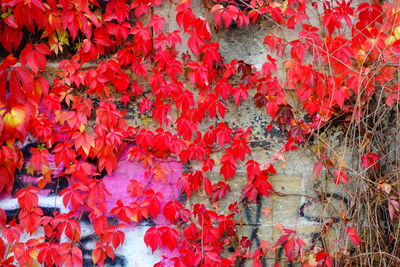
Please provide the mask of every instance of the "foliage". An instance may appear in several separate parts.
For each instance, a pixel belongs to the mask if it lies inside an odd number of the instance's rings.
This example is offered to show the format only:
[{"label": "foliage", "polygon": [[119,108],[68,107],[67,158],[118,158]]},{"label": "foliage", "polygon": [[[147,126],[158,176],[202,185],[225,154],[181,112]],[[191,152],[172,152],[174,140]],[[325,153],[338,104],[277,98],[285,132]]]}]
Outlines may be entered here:
[{"label": "foliage", "polygon": [[[370,136],[374,126],[368,124],[373,103],[380,101],[374,107],[396,107],[399,99],[398,72],[400,45],[400,5],[396,3],[354,3],[345,0],[332,2],[240,0],[204,1],[214,20],[209,21],[195,14],[189,0],[172,2],[159,0],[74,0],[70,1],[54,0],[2,0],[0,27],[1,45],[7,55],[0,65],[0,145],[0,191],[10,194],[13,189],[15,172],[23,169],[39,178],[35,184],[19,190],[15,195],[19,206],[18,215],[8,222],[4,211],[0,209],[0,265],[5,266],[31,266],[35,262],[49,266],[82,266],[82,252],[78,246],[82,237],[79,221],[82,212],[88,212],[97,242],[92,255],[93,263],[102,266],[107,258],[113,259],[115,250],[124,243],[123,226],[164,215],[171,225],[150,227],[143,240],[154,251],[162,247],[177,252],[171,259],[167,254],[156,266],[231,266],[246,259],[253,259],[254,266],[262,266],[262,259],[271,257],[282,246],[287,261],[296,261],[305,266],[332,266],[335,261],[348,255],[346,248],[334,254],[329,249],[319,250],[305,243],[293,229],[282,229],[282,236],[273,244],[263,240],[261,247],[251,250],[251,241],[237,232],[238,203],[271,196],[275,191],[267,179],[276,173],[274,162],[284,159],[284,153],[310,144],[309,140],[321,138],[320,132],[339,120],[346,129],[357,128],[357,137]],[[119,224],[112,224],[106,220],[106,199],[110,196],[99,174],[111,174],[116,168],[119,157],[126,146],[131,160],[142,162],[148,176],[166,182],[166,172],[153,159],[178,158],[182,163],[199,162],[199,168],[185,172],[178,181],[188,198],[200,191],[214,205],[230,193],[229,180],[234,179],[240,162],[247,167],[247,183],[242,190],[242,196],[231,204],[226,214],[219,214],[202,203],[195,203],[190,210],[174,200],[163,204],[164,195],[133,180],[127,189],[136,200],[128,205],[118,201],[110,213],[119,218]],[[284,39],[271,32],[265,35],[264,42],[270,51],[260,71],[238,59],[225,63],[219,51],[219,43],[212,38],[214,32],[235,26],[242,27],[264,19],[291,33],[290,38]],[[264,109],[274,122],[287,136],[281,150],[266,164],[254,161],[249,143],[251,129],[233,128],[223,121],[231,105],[238,106],[252,98],[255,106]],[[398,232],[394,228],[400,213],[396,184],[386,180],[373,180],[390,214],[387,253],[394,255],[388,259],[393,265],[398,259]],[[325,167],[336,185],[358,178],[343,162],[334,163],[329,155],[328,146],[319,142],[315,153],[318,160],[313,170],[317,178]],[[60,193],[64,204],[72,212],[45,215],[38,203],[38,194],[49,182],[66,179],[70,185]],[[382,166],[380,151],[365,140],[361,150],[359,170],[372,176],[386,170]],[[158,125],[158,129],[128,125],[125,112],[117,107],[117,102],[137,105],[139,113],[152,118]],[[349,239],[362,251],[364,241],[345,214],[341,222]],[[178,27],[168,31],[165,25],[167,18],[153,12],[160,5],[171,5]],[[45,76],[49,57],[60,59],[58,72],[53,77]],[[31,149],[31,162],[25,162],[21,149],[30,140],[39,144]],[[219,181],[211,180],[207,174],[218,167],[220,174]],[[223,152],[218,166],[211,157],[218,152]],[[282,74],[278,70],[279,62],[284,62]],[[180,46],[187,46],[189,51],[182,53]],[[319,21],[311,18],[313,13],[318,13]],[[54,157],[55,166],[49,163],[49,157]],[[298,108],[290,101],[295,98]],[[379,253],[373,249],[365,253]],[[26,232],[28,240],[21,239]],[[217,26],[211,31],[210,24]],[[234,253],[228,250],[233,245]]]}]

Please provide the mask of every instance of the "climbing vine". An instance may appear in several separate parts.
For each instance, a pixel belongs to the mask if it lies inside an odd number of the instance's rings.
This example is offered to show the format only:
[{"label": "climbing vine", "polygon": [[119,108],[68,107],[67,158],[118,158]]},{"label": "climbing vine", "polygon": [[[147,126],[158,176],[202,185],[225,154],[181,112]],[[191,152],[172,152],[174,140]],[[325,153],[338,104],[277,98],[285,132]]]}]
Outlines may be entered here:
[{"label": "climbing vine", "polygon": [[[169,249],[156,266],[232,266],[251,258],[254,266],[261,266],[264,259],[273,259],[276,267],[285,262],[297,262],[305,266],[327,266],[355,262],[362,255],[371,256],[369,263],[384,259],[391,267],[399,262],[399,182],[395,157],[390,159],[390,148],[380,149],[376,133],[383,134],[399,126],[390,124],[397,116],[399,95],[398,72],[400,53],[400,5],[396,3],[337,1],[333,2],[240,0],[209,0],[202,3],[209,10],[207,19],[195,14],[190,1],[134,0],[45,0],[1,0],[0,28],[2,61],[0,70],[0,192],[12,195],[17,173],[24,171],[36,178],[29,186],[14,191],[19,213],[11,217],[0,208],[0,266],[32,266],[37,263],[47,266],[83,266],[80,218],[86,212],[94,230],[90,235],[96,242],[91,256],[94,264],[103,266],[107,259],[114,259],[116,249],[124,243],[124,227],[164,217],[167,224],[150,226],[143,240],[152,251]],[[287,153],[301,147],[310,149],[316,157],[313,173],[318,179],[324,171],[336,185],[364,181],[358,188],[363,196],[369,191],[361,188],[367,184],[380,199],[379,209],[386,214],[384,236],[375,244],[386,244],[381,247],[369,245],[374,239],[362,230],[369,226],[356,220],[364,220],[357,208],[362,206],[365,212],[374,212],[362,201],[353,205],[336,224],[344,225],[343,239],[350,240],[355,248],[351,255],[347,246],[338,251],[317,248],[306,243],[295,230],[280,227],[281,235],[276,241],[264,240],[255,248],[249,238],[239,233],[239,204],[270,197],[275,191],[268,178],[276,174],[274,164],[284,160]],[[272,121],[266,130],[279,129],[286,136],[281,148],[266,163],[253,159],[250,143],[252,128],[235,128],[224,120],[227,114],[235,112],[234,107],[249,101],[267,113]],[[218,32],[267,20],[273,27],[265,31],[264,42],[269,51],[260,70],[238,58],[226,63],[219,51]],[[125,191],[129,192],[132,203],[120,198],[109,211],[106,204],[111,195],[103,183],[103,176],[112,174],[125,151],[129,160],[142,163],[147,183],[133,177]],[[163,194],[150,186],[152,181],[168,183],[168,170],[160,163],[171,159],[193,166],[180,176],[175,185],[190,199],[198,193],[203,197],[189,207],[176,200],[167,200]],[[356,169],[341,160],[334,160],[329,146],[322,134],[332,127],[340,127],[346,134],[347,145],[357,149]],[[57,211],[47,215],[39,205],[39,196],[46,184],[67,182],[68,186],[59,193],[68,212]],[[218,214],[205,200],[215,205],[230,195],[230,180],[235,179],[240,164],[245,166],[247,179],[239,199],[233,199],[224,214]],[[126,115],[132,105],[143,123],[139,126],[128,123]],[[171,11],[166,16],[156,13],[163,4]],[[28,147],[31,158],[26,160],[22,151],[33,141],[36,145]],[[288,32],[286,39],[275,32],[274,28]],[[283,247],[284,261],[274,257]],[[48,66],[55,61],[58,68],[53,74]],[[209,173],[219,171],[218,179],[210,179]]]}]

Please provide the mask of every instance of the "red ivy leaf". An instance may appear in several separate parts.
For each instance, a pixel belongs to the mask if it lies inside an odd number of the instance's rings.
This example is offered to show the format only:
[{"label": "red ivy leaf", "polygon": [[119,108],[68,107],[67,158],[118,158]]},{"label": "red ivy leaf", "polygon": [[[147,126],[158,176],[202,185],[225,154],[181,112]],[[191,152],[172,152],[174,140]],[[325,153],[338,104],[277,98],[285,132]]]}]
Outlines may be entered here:
[{"label": "red ivy leaf", "polygon": [[34,72],[35,76],[39,70],[39,69],[43,70],[47,67],[46,66],[47,61],[45,55],[49,55],[51,54],[49,48],[44,44],[39,44],[32,47],[32,44],[28,43],[25,48],[21,51],[21,63],[22,65],[26,65]]},{"label": "red ivy leaf", "polygon": [[149,203],[149,207],[148,210],[150,214],[155,219],[160,212],[161,208],[161,203],[164,199],[162,194],[159,192],[155,192],[151,189],[150,189],[145,192],[146,196],[146,198],[144,201]]},{"label": "red ivy leaf", "polygon": [[257,161],[251,160],[250,160],[246,162],[247,168],[248,181],[251,182],[255,179],[254,178],[260,174],[260,165]]},{"label": "red ivy leaf", "polygon": [[151,248],[153,252],[158,248],[162,247],[166,247],[170,249],[171,251],[176,248],[178,244],[179,234],[176,230],[166,226],[161,227],[157,228],[153,226],[148,229],[144,237],[144,240],[147,246],[151,247]]},{"label": "red ivy leaf", "polygon": [[162,237],[161,235],[162,241],[164,246],[169,248],[171,251],[175,249],[176,248],[178,244],[179,234],[176,230],[165,226],[158,229],[162,231]]},{"label": "red ivy leaf", "polygon": [[284,243],[284,248],[286,256],[287,261],[293,261],[294,259],[294,252],[295,242],[293,237],[286,241],[285,245]]},{"label": "red ivy leaf", "polygon": [[333,266],[332,261],[330,257],[329,253],[323,251],[316,253],[316,260],[320,266],[328,267],[332,267]]},{"label": "red ivy leaf", "polygon": [[319,161],[315,163],[313,169],[313,171],[316,177],[320,177],[319,176],[321,173],[324,167],[323,162],[321,161]]},{"label": "red ivy leaf", "polygon": [[226,196],[227,191],[230,191],[230,186],[227,184],[223,182],[218,182],[218,183],[214,185],[212,191],[213,189],[212,196],[212,201],[215,202],[221,199]]},{"label": "red ivy leaf", "polygon": [[117,207],[113,208],[110,212],[111,214],[115,214],[116,215],[123,221],[128,224],[129,224],[131,220],[129,219],[133,216],[130,207],[124,206],[124,205],[121,200],[118,200],[117,203]]},{"label": "red ivy leaf", "polygon": [[372,168],[379,169],[379,165],[378,161],[380,158],[377,154],[373,153],[369,153],[365,155],[364,155],[361,157],[362,165],[365,169],[368,169],[372,167]]},{"label": "red ivy leaf", "polygon": [[341,183],[339,182],[348,183],[348,178],[345,173],[344,171],[340,171],[336,170],[335,172],[334,170],[334,183],[338,185],[339,184]]},{"label": "red ivy leaf", "polygon": [[212,184],[209,178],[207,177],[205,177],[204,180],[204,191],[205,191],[207,195],[211,196],[212,194]]},{"label": "red ivy leaf", "polygon": [[360,241],[359,237],[355,228],[351,227],[348,227],[346,231],[347,235],[355,244],[360,245]]},{"label": "red ivy leaf", "polygon": [[219,143],[221,148],[225,145],[223,144],[230,143],[231,141],[231,136],[233,132],[232,129],[223,122],[224,123],[218,123],[218,124],[214,131],[215,134],[218,142]]},{"label": "red ivy leaf", "polygon": [[163,213],[166,218],[172,223],[174,223],[180,216],[180,211],[184,208],[182,204],[180,202],[174,201],[169,201],[165,206],[163,210]]}]

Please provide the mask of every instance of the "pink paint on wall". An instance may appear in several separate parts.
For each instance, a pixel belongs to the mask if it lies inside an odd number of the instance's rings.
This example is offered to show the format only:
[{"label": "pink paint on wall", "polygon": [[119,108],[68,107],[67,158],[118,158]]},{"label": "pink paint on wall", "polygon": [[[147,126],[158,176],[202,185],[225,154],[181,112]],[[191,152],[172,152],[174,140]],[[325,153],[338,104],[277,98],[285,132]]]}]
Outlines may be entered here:
[{"label": "pink paint on wall", "polygon": [[[178,180],[182,173],[182,164],[173,158],[165,159],[153,159],[153,165],[160,163],[161,167],[167,171],[165,182],[159,180],[157,181],[152,174],[146,176],[146,172],[145,168],[141,162],[135,162],[129,159],[128,158],[128,148],[123,153],[121,158],[119,159],[116,170],[110,175],[105,176],[102,180],[107,189],[112,195],[112,197],[106,199],[106,204],[108,212],[116,206],[116,202],[120,199],[126,206],[137,199],[130,196],[130,194],[127,190],[130,180],[135,180],[143,184],[144,190],[151,189],[155,192],[159,192],[163,194],[164,200],[161,204],[162,207],[169,201],[173,200],[178,201],[181,194],[181,188],[178,184]],[[162,215],[153,221],[158,225],[163,224],[167,224],[167,222]]]}]

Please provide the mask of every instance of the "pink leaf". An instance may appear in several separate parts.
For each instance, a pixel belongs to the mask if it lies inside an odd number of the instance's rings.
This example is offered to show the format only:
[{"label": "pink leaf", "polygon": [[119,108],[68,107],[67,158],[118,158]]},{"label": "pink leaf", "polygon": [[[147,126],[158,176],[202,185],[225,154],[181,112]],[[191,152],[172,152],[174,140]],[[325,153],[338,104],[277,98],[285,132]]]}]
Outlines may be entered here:
[{"label": "pink leaf", "polygon": [[390,218],[392,221],[399,217],[400,213],[400,203],[398,202],[398,198],[395,196],[390,196],[388,202],[389,212]]},{"label": "pink leaf", "polygon": [[319,161],[314,164],[313,171],[316,177],[318,177],[321,173],[323,169],[324,166],[322,162],[320,161]]}]

